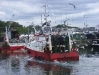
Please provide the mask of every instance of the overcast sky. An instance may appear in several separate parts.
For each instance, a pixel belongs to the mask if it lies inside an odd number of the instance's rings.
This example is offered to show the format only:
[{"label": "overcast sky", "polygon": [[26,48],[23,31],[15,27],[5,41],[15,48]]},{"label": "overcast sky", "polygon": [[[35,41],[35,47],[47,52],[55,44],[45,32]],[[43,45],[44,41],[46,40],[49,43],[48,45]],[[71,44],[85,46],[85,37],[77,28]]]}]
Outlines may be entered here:
[{"label": "overcast sky", "polygon": [[[25,26],[27,26],[33,22],[34,22],[35,25],[41,25],[41,12],[42,13],[44,12],[44,8],[43,5],[45,4],[49,5],[47,7],[47,13],[49,13],[48,21],[51,21],[51,25],[54,26],[58,24],[64,23],[62,22],[67,19],[66,18],[67,15],[68,23],[70,26],[85,27],[84,23],[88,22],[87,23],[89,27],[94,26],[95,26],[99,24],[99,0],[0,0],[0,19],[4,21],[7,21],[12,19],[12,20],[17,22]],[[74,5],[73,7],[74,4],[76,8],[74,10]],[[73,4],[73,5],[68,4],[70,3]],[[44,21],[44,19],[42,19],[43,23]],[[84,17],[85,14],[85,19]],[[13,15],[15,16],[12,16]]]}]

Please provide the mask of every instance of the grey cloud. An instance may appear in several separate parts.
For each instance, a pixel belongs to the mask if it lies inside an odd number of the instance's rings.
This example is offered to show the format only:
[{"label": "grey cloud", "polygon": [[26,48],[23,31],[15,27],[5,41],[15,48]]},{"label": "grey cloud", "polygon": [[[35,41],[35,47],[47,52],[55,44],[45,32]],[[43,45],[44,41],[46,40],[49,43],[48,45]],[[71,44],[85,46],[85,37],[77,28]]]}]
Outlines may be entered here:
[{"label": "grey cloud", "polygon": [[[67,18],[63,18],[66,16],[66,12],[68,17],[68,18],[73,19],[74,19],[74,24],[75,26],[77,22],[77,26],[78,24],[82,24],[83,26],[84,20],[83,15],[93,16],[97,16],[98,10],[97,11],[90,7],[90,9],[87,5],[90,3],[94,3],[92,4],[99,2],[98,0],[1,0],[0,3],[0,11],[5,13],[4,18],[3,15],[2,15],[1,19],[6,20],[10,20],[10,19],[13,14],[15,15],[14,20],[20,21],[23,20],[21,21],[25,20],[36,19],[39,17],[40,17],[40,13],[44,12],[44,9],[43,4],[47,3],[49,7],[48,6],[47,11],[48,11],[50,15],[50,19],[52,17],[56,18],[54,17],[58,18],[62,18],[63,19],[58,19],[57,21],[66,19]],[[76,9],[73,8],[73,6],[70,6],[69,3],[73,3],[76,7]],[[93,19],[93,21],[95,21],[94,25],[95,24],[97,24],[98,23],[97,19]],[[92,19],[89,19],[91,22],[89,24],[91,25],[92,24]],[[64,16],[64,17],[60,17],[61,15]],[[96,13],[91,12],[93,11]],[[55,20],[54,18],[53,22]],[[80,14],[81,12],[81,16]]]}]

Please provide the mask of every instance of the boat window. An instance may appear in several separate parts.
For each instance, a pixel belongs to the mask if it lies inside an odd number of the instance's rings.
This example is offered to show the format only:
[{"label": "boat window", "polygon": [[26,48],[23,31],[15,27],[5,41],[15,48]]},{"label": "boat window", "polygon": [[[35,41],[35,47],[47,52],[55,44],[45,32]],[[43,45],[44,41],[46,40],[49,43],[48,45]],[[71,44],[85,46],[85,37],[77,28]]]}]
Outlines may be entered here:
[{"label": "boat window", "polygon": [[43,32],[46,33],[51,33],[51,28],[49,27],[44,27]]},{"label": "boat window", "polygon": [[46,40],[45,37],[39,37],[39,40]]},{"label": "boat window", "polygon": [[39,36],[34,36],[35,41],[36,40],[39,40]]}]

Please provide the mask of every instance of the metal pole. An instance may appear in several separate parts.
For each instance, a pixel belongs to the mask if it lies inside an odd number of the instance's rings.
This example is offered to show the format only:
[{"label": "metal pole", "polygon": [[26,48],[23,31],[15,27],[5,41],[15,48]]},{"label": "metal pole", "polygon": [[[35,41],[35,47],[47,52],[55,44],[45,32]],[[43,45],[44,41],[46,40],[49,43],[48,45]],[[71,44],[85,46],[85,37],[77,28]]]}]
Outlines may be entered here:
[{"label": "metal pole", "polygon": [[[29,25],[28,27],[28,44],[29,42]],[[27,22],[25,23],[29,23],[31,22]]]},{"label": "metal pole", "polygon": [[87,20],[88,16],[87,18],[85,14],[84,17],[86,21],[85,25],[87,29],[88,23],[87,25]]},{"label": "metal pole", "polygon": [[45,15],[45,20],[47,23],[47,17],[46,13],[47,15],[46,11],[46,7],[47,5],[45,3],[44,7],[45,7],[44,11],[45,9],[44,17]]},{"label": "metal pole", "polygon": [[42,24],[42,12],[41,14],[41,26]]},{"label": "metal pole", "polygon": [[[28,27],[28,36],[29,34],[29,25]],[[31,22],[27,22],[25,23],[29,23]]]},{"label": "metal pole", "polygon": [[[70,37],[70,33],[69,36],[69,43],[70,47],[69,45],[69,49],[71,52],[72,45]],[[70,3],[68,4],[71,5],[75,8],[74,9],[76,8],[74,4]]]},{"label": "metal pole", "polygon": [[9,32],[12,22],[12,18],[13,20],[14,14],[11,19],[11,21],[9,25],[8,30]]},{"label": "metal pole", "polygon": [[45,16],[46,24],[47,26],[47,17],[50,15],[47,15],[47,10],[46,9],[48,5],[44,4],[46,5],[42,5],[45,7],[45,11],[44,16]]}]

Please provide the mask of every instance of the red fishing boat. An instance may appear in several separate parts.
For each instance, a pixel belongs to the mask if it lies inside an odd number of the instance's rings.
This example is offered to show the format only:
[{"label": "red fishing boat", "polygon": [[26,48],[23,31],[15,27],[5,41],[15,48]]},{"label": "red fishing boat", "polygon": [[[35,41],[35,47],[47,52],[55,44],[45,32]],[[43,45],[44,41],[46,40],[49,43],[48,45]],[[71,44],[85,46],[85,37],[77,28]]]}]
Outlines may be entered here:
[{"label": "red fishing boat", "polygon": [[[12,28],[11,30],[11,27],[9,31],[8,27],[6,27],[5,37],[4,38],[4,42],[2,46],[2,50],[5,51],[3,50],[10,51],[14,51],[18,50],[16,51],[23,49],[25,45],[25,42],[20,41],[19,36],[19,34],[17,30]],[[8,48],[8,46],[9,46],[9,47]]]},{"label": "red fishing boat", "polygon": [[49,15],[46,14],[46,10],[44,14],[45,18],[44,18],[46,21],[46,22],[42,24],[42,27],[40,33],[36,34],[35,32],[34,36],[34,40],[30,42],[27,44],[26,44],[25,48],[30,56],[35,58],[39,60],[44,60],[51,61],[58,60],[56,61],[61,61],[76,60],[74,61],[79,60],[79,54],[77,50],[78,50],[77,48],[73,43],[73,42],[70,37],[70,33],[67,31],[66,32],[64,35],[60,33],[62,32],[58,31],[58,34],[57,32],[53,34],[52,29],[50,26],[50,22],[52,21],[47,22],[47,18]]},{"label": "red fishing boat", "polygon": [[[68,36],[65,36],[65,38],[62,37],[64,36],[60,35],[49,35],[49,38],[48,35],[34,35],[35,40],[27,44],[25,48],[28,52],[28,54],[32,57],[36,58],[36,59],[40,60],[55,61],[53,60],[62,61],[75,60],[79,60],[79,55],[77,49],[77,48],[72,46],[70,42],[69,44],[70,40]],[[47,37],[49,39],[47,42]],[[44,40],[39,40],[42,39]],[[62,40],[64,39],[64,41]]]}]

